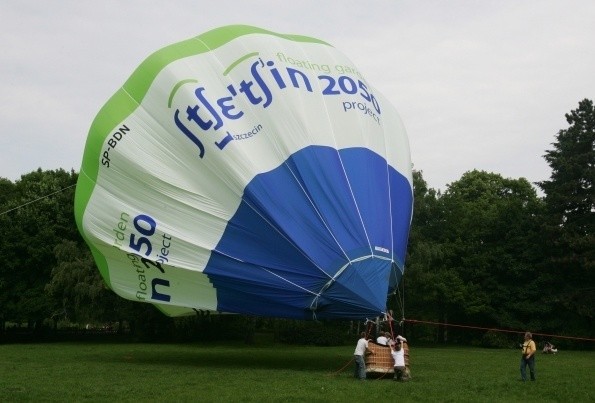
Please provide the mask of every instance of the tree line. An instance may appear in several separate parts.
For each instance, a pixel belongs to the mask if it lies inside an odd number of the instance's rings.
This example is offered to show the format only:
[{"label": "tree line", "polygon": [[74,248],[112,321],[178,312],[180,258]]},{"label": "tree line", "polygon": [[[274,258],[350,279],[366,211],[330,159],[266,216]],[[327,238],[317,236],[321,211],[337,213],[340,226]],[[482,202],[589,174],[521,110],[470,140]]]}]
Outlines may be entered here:
[{"label": "tree line", "polygon": [[[502,330],[531,330],[537,333],[567,336],[559,342],[592,348],[595,301],[595,189],[595,109],[591,100],[584,99],[566,117],[568,127],[559,131],[544,157],[551,169],[550,179],[532,184],[523,178],[513,179],[478,169],[466,172],[442,192],[428,187],[421,171],[414,171],[414,211],[409,241],[406,272],[399,292],[387,300],[397,320],[404,318],[399,330],[414,335],[415,340],[499,346],[505,345],[515,336]],[[38,169],[13,182],[0,176],[0,341],[9,338],[12,329],[27,329],[30,336],[41,338],[58,329],[83,327],[87,330],[100,328],[148,339],[163,338],[181,340],[213,338],[250,339],[257,330],[267,329],[280,341],[326,344],[343,337],[344,330],[354,331],[354,323],[307,323],[278,319],[256,318],[239,315],[216,317],[166,318],[151,305],[124,300],[107,288],[74,222],[74,191],[78,176],[74,171]]]}]

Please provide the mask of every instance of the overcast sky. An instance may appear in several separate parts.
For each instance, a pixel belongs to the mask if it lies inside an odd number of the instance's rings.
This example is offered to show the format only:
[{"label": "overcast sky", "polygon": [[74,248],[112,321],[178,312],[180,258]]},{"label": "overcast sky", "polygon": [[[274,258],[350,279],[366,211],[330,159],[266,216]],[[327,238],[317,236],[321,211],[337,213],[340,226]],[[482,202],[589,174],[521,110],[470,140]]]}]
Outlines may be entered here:
[{"label": "overcast sky", "polygon": [[97,112],[145,58],[158,49],[224,25],[241,24],[253,25],[282,33],[307,35],[325,40],[347,55],[375,88],[389,98],[399,112],[408,132],[414,169],[421,170],[430,187],[443,190],[467,171],[477,168],[512,178],[524,177],[533,182],[548,179],[551,172],[543,157],[559,130],[568,127],[564,117],[584,98],[595,99],[595,0],[472,1],[388,1],[306,0],[168,1],[0,0],[0,176],[14,181],[37,168],[79,170],[87,132]]}]

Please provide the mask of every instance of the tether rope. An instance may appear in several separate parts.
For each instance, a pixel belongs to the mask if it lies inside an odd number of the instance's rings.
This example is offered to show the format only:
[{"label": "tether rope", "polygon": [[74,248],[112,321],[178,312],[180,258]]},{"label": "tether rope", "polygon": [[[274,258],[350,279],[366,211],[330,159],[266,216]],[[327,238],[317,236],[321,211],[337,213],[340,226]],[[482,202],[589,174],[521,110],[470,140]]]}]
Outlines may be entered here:
[{"label": "tether rope", "polygon": [[0,213],[0,215],[3,215],[15,210],[19,209],[28,205],[36,202],[49,197],[55,194],[76,186],[76,184],[73,184],[69,186],[58,190],[44,196],[42,196],[36,199],[23,204],[17,206],[13,208]]},{"label": "tether rope", "polygon": [[[421,324],[436,325],[448,327],[454,327],[470,329],[485,330],[497,332],[503,332],[519,334],[524,334],[525,331],[512,330],[495,328],[491,328],[475,326],[446,323],[429,321],[410,319],[404,319],[404,322],[415,324],[416,323]],[[589,341],[593,342],[595,339],[591,338],[557,335],[544,333],[534,332],[530,332],[534,335],[556,338],[565,339],[576,340]]]}]

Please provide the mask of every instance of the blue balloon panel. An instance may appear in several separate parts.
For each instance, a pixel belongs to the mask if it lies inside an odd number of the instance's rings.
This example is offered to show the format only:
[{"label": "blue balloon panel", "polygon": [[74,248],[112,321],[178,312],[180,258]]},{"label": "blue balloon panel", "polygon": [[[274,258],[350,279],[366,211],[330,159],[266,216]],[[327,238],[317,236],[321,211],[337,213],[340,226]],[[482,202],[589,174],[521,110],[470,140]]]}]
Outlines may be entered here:
[{"label": "blue balloon panel", "polygon": [[402,276],[412,204],[411,188],[408,181],[381,157],[366,148],[335,149],[322,146],[310,146],[292,155],[285,163],[272,171],[258,175],[247,186],[236,214],[231,219],[220,241],[212,253],[205,270],[217,293],[218,311],[301,319],[349,318],[358,319],[376,316],[386,308],[386,297],[398,284]]}]

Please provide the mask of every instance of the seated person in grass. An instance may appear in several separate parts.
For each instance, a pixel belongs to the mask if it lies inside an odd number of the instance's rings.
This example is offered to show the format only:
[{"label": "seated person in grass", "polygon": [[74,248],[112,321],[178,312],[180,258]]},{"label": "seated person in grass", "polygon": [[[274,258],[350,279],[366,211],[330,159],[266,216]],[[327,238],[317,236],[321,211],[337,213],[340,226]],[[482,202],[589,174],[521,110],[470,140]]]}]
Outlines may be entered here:
[{"label": "seated person in grass", "polygon": [[553,354],[557,353],[558,350],[556,349],[554,345],[548,342],[546,342],[543,349],[543,353],[549,354]]}]

